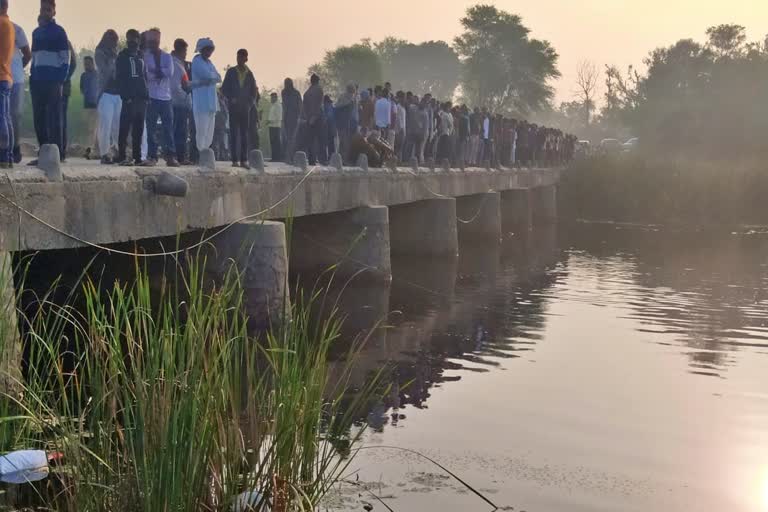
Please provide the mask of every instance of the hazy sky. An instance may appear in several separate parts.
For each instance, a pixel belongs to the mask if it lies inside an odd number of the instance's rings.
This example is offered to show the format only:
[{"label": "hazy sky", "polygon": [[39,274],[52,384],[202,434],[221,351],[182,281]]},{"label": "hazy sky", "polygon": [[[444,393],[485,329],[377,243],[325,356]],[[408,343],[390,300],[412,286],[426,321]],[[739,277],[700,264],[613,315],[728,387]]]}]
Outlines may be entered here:
[{"label": "hazy sky", "polygon": [[[417,42],[434,39],[450,40],[461,31],[459,20],[466,8],[478,2],[459,0],[390,0],[383,2],[340,0],[212,0],[59,0],[58,19],[76,46],[95,44],[106,28],[114,28],[122,33],[129,28],[145,29],[155,25],[163,30],[164,46],[171,47],[173,38],[184,37],[193,45],[199,36],[212,36],[218,47],[213,59],[220,68],[234,61],[236,48],[247,47],[251,55],[250,65],[261,85],[271,88],[287,76],[303,76],[308,66],[321,59],[325,51],[341,44],[350,44],[367,37],[377,40],[391,35]],[[571,99],[575,70],[581,60],[588,59],[601,66],[607,63],[620,65],[639,64],[650,49],[687,37],[703,40],[706,27],[721,23],[739,23],[747,27],[750,39],[762,39],[768,32],[768,0],[499,0],[492,3],[502,9],[520,14],[535,37],[548,39],[559,52],[563,78],[556,83],[559,100]],[[11,0],[11,17],[29,31],[33,28],[39,4],[36,0]]]}]

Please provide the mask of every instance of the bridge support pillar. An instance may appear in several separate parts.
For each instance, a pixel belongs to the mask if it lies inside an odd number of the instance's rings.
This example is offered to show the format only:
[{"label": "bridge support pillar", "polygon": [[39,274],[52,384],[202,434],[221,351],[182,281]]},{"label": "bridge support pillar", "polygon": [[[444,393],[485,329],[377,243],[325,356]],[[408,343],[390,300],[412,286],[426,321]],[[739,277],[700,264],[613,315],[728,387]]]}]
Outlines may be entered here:
[{"label": "bridge support pillar", "polygon": [[12,393],[17,387],[16,383],[20,382],[21,376],[22,351],[21,340],[19,335],[16,308],[16,297],[14,285],[12,265],[12,256],[10,252],[0,252],[0,393]]},{"label": "bridge support pillar", "polygon": [[239,275],[251,327],[258,330],[266,329],[273,325],[278,325],[282,318],[284,307],[289,299],[289,293],[287,285],[288,265],[286,237],[284,224],[279,222],[261,221],[254,220],[237,223],[214,240],[216,256],[215,271],[221,280],[229,271],[236,271]]},{"label": "bridge support pillar", "polygon": [[457,215],[456,198],[436,198],[393,207],[390,207],[390,235],[393,254],[408,256],[416,256],[458,258],[458,246]]},{"label": "bridge support pillar", "polygon": [[502,229],[504,237],[524,236],[532,229],[533,225],[532,204],[532,193],[530,189],[507,190],[501,193],[501,213]]},{"label": "bridge support pillar", "polygon": [[533,224],[537,226],[544,225],[550,225],[556,223],[557,219],[557,185],[552,185],[531,189],[532,199]]},{"label": "bridge support pillar", "polygon": [[389,209],[385,206],[369,206],[341,212],[296,218],[293,222],[291,246],[291,268],[293,273],[315,276],[335,266],[334,272],[337,279],[345,280],[353,276],[362,280],[373,281],[390,281],[392,276],[390,257],[390,236]]},{"label": "bridge support pillar", "polygon": [[501,212],[500,208],[501,196],[499,192],[490,192],[482,194],[460,197],[456,199],[457,217],[457,224],[458,236],[460,243],[471,242],[499,242],[502,235]]}]

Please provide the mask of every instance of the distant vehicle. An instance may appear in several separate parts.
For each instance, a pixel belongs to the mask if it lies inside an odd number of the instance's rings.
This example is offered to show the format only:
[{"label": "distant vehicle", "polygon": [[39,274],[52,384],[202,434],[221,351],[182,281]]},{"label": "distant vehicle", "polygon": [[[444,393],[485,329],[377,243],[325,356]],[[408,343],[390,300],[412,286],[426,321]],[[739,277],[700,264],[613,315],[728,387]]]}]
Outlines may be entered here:
[{"label": "distant vehicle", "polygon": [[623,146],[621,142],[616,139],[608,138],[602,140],[600,144],[600,148],[603,152],[608,153],[618,153],[622,151]]},{"label": "distant vehicle", "polygon": [[631,152],[635,150],[639,144],[639,138],[635,137],[634,138],[630,138],[628,141],[623,144],[622,145],[622,151],[626,153]]}]

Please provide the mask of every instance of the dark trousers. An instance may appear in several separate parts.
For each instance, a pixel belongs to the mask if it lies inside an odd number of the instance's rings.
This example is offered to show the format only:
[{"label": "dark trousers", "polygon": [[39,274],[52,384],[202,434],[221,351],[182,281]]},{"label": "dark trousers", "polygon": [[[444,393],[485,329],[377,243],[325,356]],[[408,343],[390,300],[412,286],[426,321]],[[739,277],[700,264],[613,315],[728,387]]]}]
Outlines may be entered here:
[{"label": "dark trousers", "polygon": [[120,118],[118,144],[118,162],[126,161],[126,148],[128,135],[131,134],[132,142],[132,153],[134,161],[140,161],[141,157],[141,149],[147,106],[146,100],[123,100]]},{"label": "dark trousers", "polygon": [[272,161],[278,161],[282,160],[282,152],[281,127],[270,127],[269,132],[271,151],[271,157]]},{"label": "dark trousers", "polygon": [[153,160],[158,160],[157,122],[160,118],[162,128],[164,155],[166,159],[175,158],[176,153],[174,138],[173,110],[170,100],[164,100],[150,99],[146,113],[148,148],[148,159]]},{"label": "dark trousers", "polygon": [[229,133],[229,141],[232,163],[248,162],[249,132],[250,110],[244,110],[235,108],[229,112],[229,122],[230,126]]},{"label": "dark trousers", "polygon": [[174,107],[173,110],[174,134],[174,139],[177,159],[180,161],[187,161],[189,156],[187,151],[191,113],[190,109],[186,107]]},{"label": "dark trousers", "polygon": [[62,82],[34,81],[30,83],[30,88],[33,110],[34,125],[39,145],[50,144],[56,144],[62,154],[63,144],[62,103],[63,99],[62,88]]},{"label": "dark trousers", "polygon": [[70,96],[63,95],[61,104],[62,106],[61,120],[62,128],[62,145],[60,149],[61,160],[64,161],[67,155],[68,139],[68,109]]},{"label": "dark trousers", "polygon": [[436,154],[436,159],[438,164],[441,164],[443,160],[447,159],[450,160],[451,156],[451,151],[450,136],[446,135],[440,135],[438,140],[438,144]]},{"label": "dark trousers", "polygon": [[310,124],[308,123],[305,128],[305,137],[304,147],[307,153],[309,165],[317,165],[318,158],[322,164],[327,163],[326,145],[327,145],[326,133],[323,120],[318,120]]}]

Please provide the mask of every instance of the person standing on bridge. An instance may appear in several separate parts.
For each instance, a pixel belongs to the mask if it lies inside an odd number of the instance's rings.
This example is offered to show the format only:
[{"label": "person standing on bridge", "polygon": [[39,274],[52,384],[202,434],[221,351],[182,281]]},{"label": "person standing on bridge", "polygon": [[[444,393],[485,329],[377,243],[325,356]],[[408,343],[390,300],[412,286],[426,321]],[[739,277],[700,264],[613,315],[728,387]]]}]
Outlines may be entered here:
[{"label": "person standing on bridge", "polygon": [[[32,52],[32,61],[30,81],[35,129],[39,145],[56,144],[61,154],[63,146],[62,103],[63,85],[69,76],[70,56],[70,47],[66,31],[55,22],[56,6],[55,0],[41,0],[39,25],[33,33]],[[38,160],[34,159],[28,165],[38,165]]]},{"label": "person standing on bridge", "polygon": [[95,62],[92,56],[86,56],[83,60],[84,70],[80,77],[79,89],[83,97],[83,107],[86,118],[87,134],[90,145],[86,150],[85,156],[88,160],[97,146],[96,137],[98,118],[97,109],[99,94],[98,74],[95,67]]},{"label": "person standing on bridge", "polygon": [[174,125],[174,139],[177,158],[181,165],[189,165],[188,139],[192,106],[190,94],[189,79],[186,63],[186,58],[188,50],[188,43],[182,39],[176,39],[174,43],[174,49],[172,53],[175,67],[173,76],[171,80],[171,90]]},{"label": "person standing on bridge", "polygon": [[13,166],[13,136],[12,121],[10,113],[10,100],[13,81],[12,63],[16,48],[15,41],[15,28],[8,15],[9,0],[0,0],[0,169],[7,169]]},{"label": "person standing on bridge", "polygon": [[270,94],[270,108],[267,121],[269,130],[270,145],[271,151],[271,161],[277,162],[282,160],[282,134],[283,108],[278,99],[278,95],[275,91]]},{"label": "person standing on bridge", "polygon": [[297,146],[297,141],[299,126],[299,121],[302,111],[302,100],[301,95],[295,87],[292,79],[286,78],[284,81],[284,87],[281,93],[282,98],[283,118],[283,130],[285,158],[286,163],[292,163]]},{"label": "person standing on bridge", "polygon": [[159,118],[161,122],[164,155],[167,167],[178,167],[174,137],[173,112],[171,100],[171,81],[176,70],[172,56],[161,49],[161,33],[159,29],[153,28],[148,31],[146,36],[147,48],[144,54],[144,59],[149,95],[149,103],[146,116],[148,147],[148,157],[145,166],[154,166],[158,159],[157,124]]},{"label": "person standing on bridge", "polygon": [[247,65],[248,59],[248,53],[246,49],[241,49],[236,53],[237,65],[227,70],[222,86],[222,93],[226,99],[229,113],[229,139],[231,158],[234,167],[249,168],[248,162],[249,144],[249,127],[252,108],[256,103],[258,91],[255,77]]},{"label": "person standing on bridge", "polygon": [[[148,97],[148,92],[145,77],[145,65],[142,54],[139,50],[141,36],[136,29],[127,30],[126,38],[127,46],[119,55],[116,62],[116,77],[122,104],[118,142],[118,152],[117,159],[120,165],[141,165],[142,161],[141,153],[142,141],[145,128],[145,119]],[[132,159],[128,161],[126,153],[127,140],[130,132],[132,140]]]},{"label": "person standing on bridge", "polygon": [[20,144],[20,126],[25,100],[25,84],[26,78],[25,69],[31,60],[32,56],[30,45],[26,33],[19,25],[14,23],[15,33],[15,44],[16,50],[12,64],[13,80],[13,86],[11,92],[11,113],[13,132],[14,136],[13,141],[13,163],[20,163],[22,159]]},{"label": "person standing on bridge", "polygon": [[196,55],[192,63],[192,76],[191,85],[192,89],[193,111],[196,133],[196,144],[198,151],[210,148],[213,142],[216,114],[219,108],[216,85],[221,82],[221,77],[215,66],[210,59],[215,50],[215,46],[212,40],[208,38],[201,38],[196,45]]},{"label": "person standing on bridge", "polygon": [[118,54],[119,37],[115,30],[109,29],[103,35],[101,40],[97,46],[94,55],[99,81],[99,96],[97,108],[98,116],[98,123],[97,136],[99,153],[103,164],[111,164],[113,156],[118,144],[118,140],[122,103],[116,78],[116,62]]},{"label": "person standing on bridge", "polygon": [[323,107],[324,92],[320,84],[320,77],[316,74],[312,74],[310,81],[310,86],[303,96],[302,119],[305,128],[304,133],[304,142],[303,147],[307,153],[309,165],[313,166],[317,164],[318,156],[320,156],[321,164],[326,164],[327,162],[323,155],[325,151],[327,139],[324,137],[325,131],[325,119]]}]

